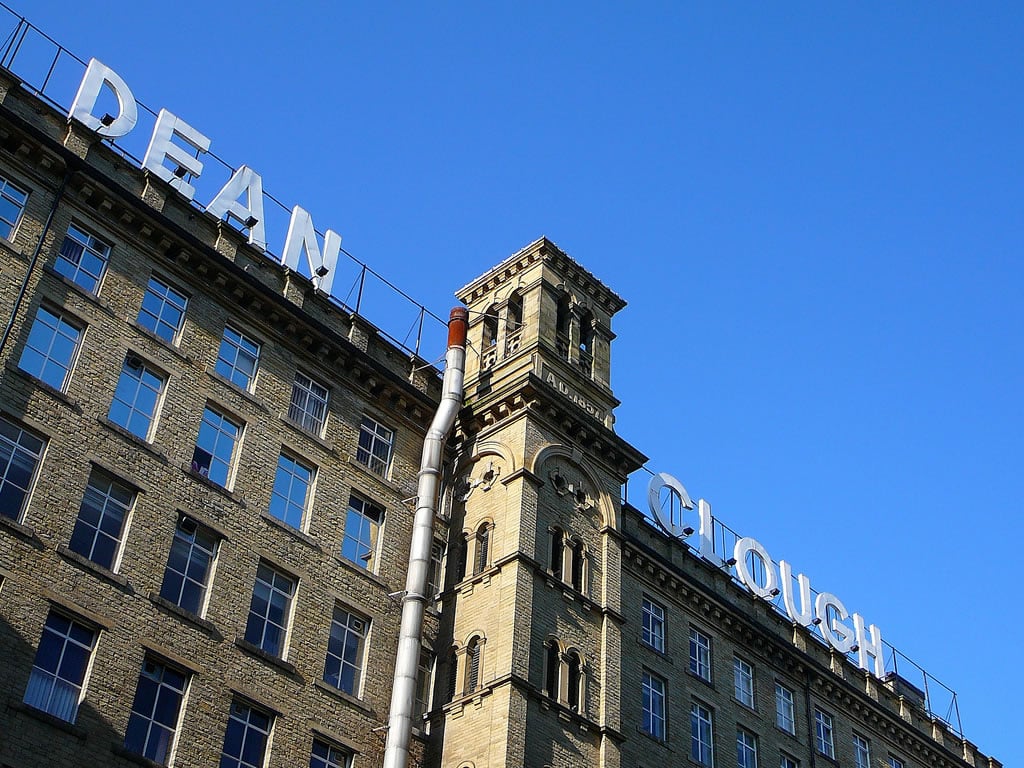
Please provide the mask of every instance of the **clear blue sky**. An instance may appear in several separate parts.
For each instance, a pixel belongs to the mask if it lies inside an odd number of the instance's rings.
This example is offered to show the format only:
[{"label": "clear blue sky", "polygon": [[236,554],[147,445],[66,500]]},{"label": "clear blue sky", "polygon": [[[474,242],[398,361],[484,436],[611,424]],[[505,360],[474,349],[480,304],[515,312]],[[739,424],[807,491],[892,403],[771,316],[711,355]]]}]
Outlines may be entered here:
[{"label": "clear blue sky", "polygon": [[[443,316],[457,288],[541,234],[546,234],[630,302],[616,321],[613,369],[619,432],[651,457],[650,468],[675,474],[721,518],[880,626],[888,640],[957,691],[966,736],[1009,766],[1024,764],[1020,737],[1006,725],[1021,713],[1023,622],[1009,600],[1022,528],[1017,482],[1022,456],[1022,108],[1024,5],[1005,3],[644,3],[259,4],[235,2],[75,3],[33,0],[15,7],[81,57],[98,57],[125,78],[141,102],[169,109],[213,139],[213,150],[231,163],[255,166],[271,194],[311,210],[318,227],[340,231],[346,248]],[[435,330],[424,355],[440,354],[445,337]],[[272,249],[284,240],[280,230],[268,233]]]}]

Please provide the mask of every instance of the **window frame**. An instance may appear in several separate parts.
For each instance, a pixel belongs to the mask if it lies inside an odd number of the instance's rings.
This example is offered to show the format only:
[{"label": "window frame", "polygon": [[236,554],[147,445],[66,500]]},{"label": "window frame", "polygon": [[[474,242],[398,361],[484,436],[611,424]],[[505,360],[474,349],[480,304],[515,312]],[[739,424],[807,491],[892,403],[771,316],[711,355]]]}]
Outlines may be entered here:
[{"label": "window frame", "polygon": [[[246,423],[208,401],[204,407],[196,437],[191,465],[191,470],[215,485],[230,490],[233,484],[235,465]],[[204,435],[204,428],[213,431],[214,435],[212,446],[213,450],[209,450],[200,443]],[[220,452],[221,436],[230,442],[231,450],[226,459]],[[235,428],[236,433],[233,437],[221,427],[225,424]],[[207,455],[206,466],[203,466],[202,456],[197,455],[197,450]],[[220,468],[223,468],[224,482],[219,481]],[[207,418],[208,414],[219,419],[217,423]],[[217,477],[213,476],[214,466],[218,467]]]},{"label": "window frame", "polygon": [[[318,380],[300,371],[296,371],[292,386],[287,415],[288,420],[302,429],[318,437],[322,436],[326,425],[329,408],[330,394],[330,389]],[[319,394],[316,390],[322,390],[323,394]]]},{"label": "window frame", "polygon": [[695,677],[708,683],[712,682],[712,637],[696,627],[691,625],[689,629],[689,672]]},{"label": "window frame", "polygon": [[690,759],[697,764],[711,768],[714,764],[714,709],[694,699],[691,703],[690,712]]},{"label": "window frame", "polygon": [[758,764],[758,740],[756,735],[741,727],[737,727],[737,734],[736,742],[737,750],[737,768],[757,768]]},{"label": "window frame", "polygon": [[[0,201],[7,201],[17,208],[17,215],[10,223],[0,212],[0,237],[11,244],[20,225],[27,207],[27,201],[31,193],[4,176],[0,176]],[[20,193],[23,199],[19,202],[9,191],[10,190]],[[1,232],[4,225],[8,225],[10,229],[5,233]]]},{"label": "window frame", "polygon": [[[279,455],[273,483],[270,503],[268,511],[271,516],[292,528],[305,533],[308,529],[314,489],[318,472],[317,467],[283,449]],[[302,486],[302,499],[300,505],[292,495],[296,485]],[[297,474],[297,470],[305,470],[307,476],[305,480]],[[278,486],[282,482],[287,482],[288,486],[286,490]],[[297,511],[297,520],[294,518]]]},{"label": "window frame", "polygon": [[[225,325],[222,335],[214,368],[215,373],[243,391],[251,393],[254,389],[260,366],[262,344],[229,323]],[[251,360],[251,372],[247,372],[244,367],[239,367],[239,359],[243,356]],[[224,354],[232,352],[230,361]]]},{"label": "window frame", "polygon": [[[19,523],[24,520],[39,473],[48,443],[47,439],[0,412],[0,515]],[[20,481],[24,482],[24,488],[11,479],[12,469],[21,473]],[[37,441],[39,445],[34,452],[23,443],[27,440]],[[12,501],[19,495],[20,500],[15,510]],[[31,462],[31,470],[26,474],[23,470]],[[13,440],[10,434],[14,434]]]},{"label": "window frame", "polygon": [[868,739],[857,732],[853,732],[852,737],[854,768],[871,768],[871,762],[870,743]]},{"label": "window frame", "polygon": [[[394,452],[396,432],[369,415],[363,415],[360,422],[355,455],[355,461],[366,468],[374,474],[384,478],[388,477],[390,473]],[[386,455],[382,458],[377,450],[378,445],[386,446]]]},{"label": "window frame", "polygon": [[[383,506],[357,493],[351,493],[347,509],[342,544],[342,558],[372,573],[376,572],[379,550],[386,511]],[[356,534],[350,533],[350,524],[358,517]],[[374,522],[367,514],[367,510],[376,511],[378,519]],[[363,541],[364,524],[368,524],[365,530],[369,533],[369,544]],[[354,547],[355,558],[345,553]]]},{"label": "window frame", "polygon": [[[641,617],[641,635],[640,639],[643,644],[659,653],[665,653],[666,619],[666,612],[665,607],[645,594],[642,596]],[[660,616],[655,614],[660,612]]]},{"label": "window frame", "polygon": [[[72,221],[58,250],[53,267],[54,271],[92,295],[98,294],[109,265],[113,244],[89,229]],[[87,255],[99,263],[98,273],[94,273],[82,264]],[[73,258],[64,251],[69,242],[80,247],[81,251]]]},{"label": "window frame", "polygon": [[416,682],[414,691],[413,708],[413,720],[415,729],[417,717],[422,722],[426,720],[427,714],[431,711],[433,704],[434,685],[437,666],[437,654],[425,647],[421,647],[420,654],[418,661]]},{"label": "window frame", "polygon": [[796,731],[795,702],[793,691],[789,688],[776,680],[775,684],[776,726],[782,731],[791,735],[795,735]]},{"label": "window frame", "polygon": [[751,709],[755,708],[754,668],[750,663],[738,656],[734,656],[733,664],[734,680],[734,698],[741,704]]},{"label": "window frame", "polygon": [[[351,768],[353,755],[351,751],[321,737],[314,737],[310,757],[310,768]],[[317,754],[318,746],[322,748],[323,754]],[[341,757],[340,761],[335,759],[335,755]]]},{"label": "window frame", "polygon": [[[187,671],[150,654],[145,655],[139,674],[136,690],[125,731],[124,746],[126,750],[162,765],[168,765],[173,757],[190,680],[191,674]],[[144,695],[141,690],[145,678],[157,684],[151,698],[150,711],[148,715],[135,709]],[[173,724],[163,723],[157,721],[162,705],[167,701],[167,697],[173,697],[177,692],[177,702]],[[134,723],[146,722],[141,751],[129,744]],[[159,738],[155,746],[158,751],[151,753],[151,738],[155,729],[169,735],[162,745]],[[181,677],[181,687],[177,688],[166,681],[168,671]],[[155,678],[146,668],[151,666],[160,668],[159,678]],[[164,696],[164,691],[170,691]]]},{"label": "window frame", "polygon": [[[362,698],[362,690],[365,677],[370,631],[372,624],[371,619],[340,604],[336,604],[332,615],[327,647],[323,677],[325,683],[355,698]],[[346,670],[352,670],[350,684],[346,686]],[[355,644],[355,654],[350,653],[352,639]],[[361,623],[361,629],[353,626],[353,622]],[[357,661],[350,661],[350,656],[354,656]],[[336,636],[336,627],[341,634]],[[339,618],[339,614],[343,615],[343,620]]]},{"label": "window frame", "polygon": [[[43,625],[23,699],[26,705],[64,721],[74,724],[81,704],[84,698],[99,637],[98,627],[51,607]],[[50,649],[50,643],[44,643],[48,632],[62,638],[53,671],[40,666],[40,654],[45,647]],[[78,681],[60,675],[69,671],[64,663],[69,644],[85,652],[84,659],[77,660],[81,673],[76,675]],[[64,696],[73,691],[75,700],[70,705],[70,711],[65,711],[70,702],[54,702],[54,694],[57,690],[57,680],[64,684]],[[45,694],[45,703],[38,699],[30,700],[34,685],[41,686],[41,681],[49,684],[49,689]],[[88,645],[79,637],[72,637],[72,630],[77,628],[82,634],[89,633]],[[54,629],[50,624],[57,621],[66,622],[67,628],[63,630]]]},{"label": "window frame", "polygon": [[[66,392],[81,349],[87,325],[61,309],[41,304],[37,309],[18,363],[18,368],[27,374],[60,392]],[[71,342],[71,348],[66,360],[51,356],[58,335]],[[31,344],[37,327],[44,327],[49,330],[45,352]],[[30,370],[26,365],[26,357],[30,352],[43,362],[36,370]],[[46,371],[50,365],[64,371],[58,384],[51,380]],[[55,326],[41,320],[42,312],[54,320]],[[62,331],[66,328],[75,331],[74,339],[67,333]]]},{"label": "window frame", "polygon": [[[167,374],[130,351],[125,357],[107,415],[107,419],[145,442],[151,442],[157,423],[159,414],[167,388],[168,378]],[[144,388],[153,394],[151,413],[137,407],[141,392]],[[141,434],[132,426],[137,416],[145,420],[146,430]],[[133,389],[126,394],[131,397],[131,403],[124,399],[122,389],[125,385],[127,376]],[[115,407],[119,403],[127,416],[123,422],[115,415]],[[159,387],[154,391],[151,383],[146,382],[146,375],[159,382]],[[134,370],[139,372],[137,377],[133,375]]]},{"label": "window frame", "polygon": [[[180,608],[201,617],[205,615],[221,537],[216,532],[185,514],[179,514],[169,551],[159,595]],[[184,571],[180,571],[172,567],[175,546],[180,541],[188,548],[184,560]],[[194,555],[198,551],[207,557],[202,584],[194,578]],[[186,591],[189,584],[197,585],[192,589],[199,594],[195,609],[184,604]],[[175,600],[168,596],[171,574],[179,583],[176,590],[178,596]],[[200,540],[200,534],[212,541],[212,546],[207,548]],[[187,522],[196,527],[194,531],[181,534]],[[192,538],[187,540],[186,535]]]},{"label": "window frame", "polygon": [[780,768],[800,768],[800,764],[798,760],[785,752],[780,752]]},{"label": "window frame", "polygon": [[[271,656],[284,660],[287,655],[290,630],[298,584],[298,579],[264,560],[260,560],[253,584],[251,601],[244,636],[245,641]],[[257,589],[262,583],[268,595],[258,598],[266,604],[262,614],[257,609]],[[281,600],[275,605],[273,600],[274,596],[283,596],[284,604],[280,604]],[[276,628],[276,636],[268,634],[268,627]],[[274,613],[280,613],[280,622],[272,618]],[[289,585],[289,590],[282,589],[278,582]]]},{"label": "window frame", "polygon": [[835,759],[834,737],[834,721],[832,716],[815,706],[814,710],[815,732],[815,748],[817,753],[821,754],[830,759]]},{"label": "window frame", "polygon": [[641,715],[640,728],[642,732],[660,742],[667,742],[667,683],[665,679],[645,668],[642,670],[641,685]]},{"label": "window frame", "polygon": [[[163,279],[151,273],[135,321],[138,325],[172,346],[178,346],[183,329],[190,297]],[[165,311],[169,308],[178,314],[177,322],[173,324],[165,320]],[[154,309],[147,306],[147,300],[151,297],[160,304]],[[163,289],[163,294],[154,289],[154,284]],[[170,336],[160,329],[170,329]]]},{"label": "window frame", "polygon": [[[101,567],[114,573],[118,570],[132,514],[138,495],[137,489],[104,469],[94,466],[87,481],[69,543],[68,549]],[[94,522],[84,516],[88,503],[95,497],[99,497],[100,507],[90,506],[90,512],[99,512]],[[97,551],[101,541],[113,542],[112,550],[109,554],[109,562],[100,548],[102,559],[97,559]],[[115,519],[119,511],[120,517],[117,537],[111,534],[106,523],[109,516]],[[127,495],[127,502],[121,499]]]},{"label": "window frame", "polygon": [[[229,710],[228,722],[225,728],[225,736],[219,763],[220,768],[262,768],[266,762],[268,748],[275,723],[275,716],[273,712],[253,703],[237,697],[233,697]],[[261,735],[261,744],[259,761],[255,763],[243,762],[243,756],[248,738],[251,731]],[[242,728],[241,736],[238,740],[239,755],[230,755],[225,752],[229,744],[229,734],[233,723],[238,723],[238,727]],[[252,724],[252,717],[254,713],[264,717],[267,721],[265,729]],[[243,720],[239,713],[244,709],[247,717]]]}]

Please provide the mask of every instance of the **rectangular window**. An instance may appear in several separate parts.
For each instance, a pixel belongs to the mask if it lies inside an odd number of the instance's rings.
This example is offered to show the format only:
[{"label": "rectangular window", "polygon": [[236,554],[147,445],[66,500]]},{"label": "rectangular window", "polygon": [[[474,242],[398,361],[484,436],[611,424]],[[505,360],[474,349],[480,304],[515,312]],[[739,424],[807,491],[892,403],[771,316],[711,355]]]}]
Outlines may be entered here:
[{"label": "rectangular window", "polygon": [[149,439],[165,382],[165,378],[142,362],[138,357],[130,354],[125,359],[108,416],[111,421],[143,440]]},{"label": "rectangular window", "polygon": [[155,277],[151,277],[137,317],[137,323],[169,343],[175,343],[182,328],[188,301],[186,297]]},{"label": "rectangular window", "polygon": [[795,759],[784,753],[780,754],[780,768],[799,768],[799,762]]},{"label": "rectangular window", "polygon": [[51,610],[47,618],[34,661],[24,699],[25,704],[71,723],[75,722],[84,687],[87,670],[96,641],[96,631]]},{"label": "rectangular window", "polygon": [[83,329],[76,321],[70,320],[64,313],[55,313],[40,306],[19,362],[19,368],[56,389],[64,392],[83,336]]},{"label": "rectangular window", "polygon": [[304,530],[304,519],[316,470],[283,453],[279,457],[269,510],[270,514],[290,526],[299,530]]},{"label": "rectangular window", "polygon": [[817,751],[829,758],[834,759],[835,755],[833,737],[833,723],[831,715],[815,708],[815,743]]},{"label": "rectangular window", "polygon": [[689,635],[689,666],[690,672],[705,681],[711,682],[711,638],[699,630],[691,627]]},{"label": "rectangular window", "polygon": [[891,768],[905,768],[905,764],[903,760],[892,755],[889,755],[887,759],[887,765]]},{"label": "rectangular window", "polygon": [[196,615],[202,615],[213,564],[219,539],[213,533],[182,514],[178,521],[167,562],[160,594],[165,599]]},{"label": "rectangular window", "polygon": [[691,746],[690,755],[692,760],[699,764],[710,768],[713,764],[713,722],[711,710],[695,701],[691,705]]},{"label": "rectangular window", "polygon": [[221,486],[228,487],[233,459],[243,426],[208,405],[204,410],[191,465],[192,470]]},{"label": "rectangular window", "polygon": [[394,440],[394,432],[368,417],[364,417],[361,422],[356,455],[356,461],[364,465],[377,475],[386,476],[389,468]]},{"label": "rectangular window", "polygon": [[420,654],[418,665],[414,704],[414,727],[423,720],[424,715],[431,710],[435,662],[435,654],[424,648]]},{"label": "rectangular window", "polygon": [[241,701],[235,699],[232,703],[219,765],[220,768],[262,768],[264,762],[271,729],[273,722],[273,715]]},{"label": "rectangular window", "polygon": [[257,572],[244,639],[271,655],[283,659],[292,601],[295,590],[295,580],[261,561]]},{"label": "rectangular window", "polygon": [[436,539],[432,542],[431,553],[430,568],[428,576],[428,597],[432,598],[442,592],[444,588],[444,568],[445,544],[442,540]]},{"label": "rectangular window", "polygon": [[303,428],[316,435],[321,435],[326,419],[329,392],[327,388],[304,374],[297,372],[292,390],[288,413],[288,418]]},{"label": "rectangular window", "polygon": [[644,644],[660,652],[665,652],[665,609],[659,604],[644,595],[642,603],[642,622],[641,639]]},{"label": "rectangular window", "polygon": [[89,479],[69,545],[69,549],[107,569],[114,571],[127,518],[135,496],[133,490],[101,470],[93,470]]},{"label": "rectangular window", "polygon": [[0,514],[16,521],[21,521],[42,456],[44,441],[6,418],[0,417]]},{"label": "rectangular window", "polygon": [[371,502],[356,496],[351,496],[347,512],[344,537],[342,548],[342,556],[360,566],[369,570],[376,551],[378,535],[383,520],[384,510]]},{"label": "rectangular window", "polygon": [[734,694],[736,699],[741,703],[750,708],[754,708],[754,679],[752,666],[745,661],[737,657],[734,657]]},{"label": "rectangular window", "polygon": [[336,606],[333,615],[325,665],[324,680],[331,685],[353,696],[359,696],[364,660],[365,642],[370,621],[362,617]]},{"label": "rectangular window", "polygon": [[351,757],[350,753],[324,741],[314,739],[310,761],[310,768],[350,768],[351,762]]},{"label": "rectangular window", "polygon": [[757,740],[754,735],[742,729],[737,729],[737,768],[757,768]]},{"label": "rectangular window", "polygon": [[160,764],[168,765],[178,724],[188,678],[187,674],[146,657],[142,666],[126,731],[124,745],[127,750]]},{"label": "rectangular window", "polygon": [[870,749],[868,740],[858,734],[854,733],[853,738],[854,764],[855,768],[871,768]]},{"label": "rectangular window", "polygon": [[644,669],[642,677],[642,713],[641,730],[659,741],[664,741],[666,737],[665,681]]},{"label": "rectangular window", "polygon": [[775,686],[776,716],[776,723],[779,728],[788,733],[795,734],[795,713],[793,692],[788,688],[777,682]]},{"label": "rectangular window", "polygon": [[0,177],[0,237],[10,240],[14,231],[17,227],[26,204],[28,193],[19,188],[3,177]]},{"label": "rectangular window", "polygon": [[252,388],[257,371],[260,349],[260,344],[227,325],[224,330],[215,368],[216,372],[239,387],[248,391]]},{"label": "rectangular window", "polygon": [[69,228],[67,234],[58,254],[54,267],[57,272],[91,293],[96,293],[109,258],[111,246],[98,238],[73,224]]}]

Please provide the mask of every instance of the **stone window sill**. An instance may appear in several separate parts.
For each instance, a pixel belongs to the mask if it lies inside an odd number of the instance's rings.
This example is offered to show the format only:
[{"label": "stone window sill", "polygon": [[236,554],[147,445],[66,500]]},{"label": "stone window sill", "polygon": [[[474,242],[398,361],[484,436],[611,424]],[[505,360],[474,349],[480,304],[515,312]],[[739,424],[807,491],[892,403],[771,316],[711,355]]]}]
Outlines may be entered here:
[{"label": "stone window sill", "polygon": [[366,701],[341,690],[321,679],[316,679],[315,686],[321,691],[345,702],[353,705],[368,713],[373,714],[373,710]]},{"label": "stone window sill", "polygon": [[167,457],[162,450],[152,443],[140,438],[123,427],[113,422],[105,416],[101,416],[96,419],[102,426],[133,445],[145,451],[164,464],[168,463]]},{"label": "stone window sill", "polygon": [[235,646],[246,653],[257,658],[262,661],[275,667],[295,678],[301,679],[294,665],[285,660],[268,653],[262,649],[241,637],[237,637],[234,642]]},{"label": "stone window sill", "polygon": [[104,567],[71,550],[66,545],[57,545],[57,552],[66,560],[79,567],[92,573],[129,594],[135,594],[127,578]]},{"label": "stone window sill", "polygon": [[208,368],[206,372],[210,378],[228,388],[229,390],[242,397],[259,410],[264,413],[269,413],[268,408],[250,391],[241,387],[219,373],[213,368]]},{"label": "stone window sill", "polygon": [[149,600],[160,609],[176,617],[192,624],[218,640],[222,639],[222,635],[214,624],[208,620],[183,608],[164,598],[155,592],[150,592],[148,596]]},{"label": "stone window sill", "polygon": [[29,382],[42,391],[69,408],[75,413],[80,415],[83,411],[79,403],[63,391],[56,388],[44,381],[8,362],[6,369]]},{"label": "stone window sill", "polygon": [[300,435],[304,438],[314,443],[323,450],[334,456],[338,455],[334,445],[317,434],[307,429],[285,415],[281,417],[281,421],[289,428]]},{"label": "stone window sill", "polygon": [[[96,293],[92,293],[82,286],[56,271],[52,266],[47,265],[43,267],[43,272],[55,279],[73,291],[81,297],[109,316],[116,317],[116,313],[111,308],[107,302]],[[101,281],[97,286],[97,290],[102,287],[102,278]]]},{"label": "stone window sill", "polygon": [[179,359],[190,364],[194,363],[194,358],[190,355],[182,352],[178,346],[139,324],[137,319],[130,323],[140,334],[156,343]]},{"label": "stone window sill", "polygon": [[0,514],[0,528],[5,528],[11,531],[15,535],[32,545],[38,548],[43,548],[43,544],[32,527],[16,521],[4,515]]},{"label": "stone window sill", "polygon": [[319,552],[323,550],[320,544],[313,538],[300,530],[296,529],[265,511],[260,511],[260,517],[264,522],[273,527],[286,533],[307,546]]},{"label": "stone window sill", "polygon": [[390,586],[383,578],[369,570],[339,555],[335,555],[335,561],[344,568],[352,572],[356,573],[374,583],[386,588]]},{"label": "stone window sill", "polygon": [[635,640],[636,645],[657,656],[663,661],[669,664],[674,665],[673,657],[664,652],[657,649],[639,639]]},{"label": "stone window sill", "polygon": [[111,750],[114,754],[124,759],[147,768],[162,768],[163,764],[151,760],[142,755],[138,754],[127,749],[123,745],[116,743],[111,743]]},{"label": "stone window sill", "polygon": [[214,491],[242,507],[247,507],[244,499],[230,490],[220,485],[192,469],[190,464],[183,464],[179,467],[183,473],[202,485]]},{"label": "stone window sill", "polygon": [[12,709],[23,714],[71,735],[82,741],[86,740],[87,734],[84,728],[73,723],[68,722],[43,711],[37,709],[21,702],[12,702],[8,706]]}]

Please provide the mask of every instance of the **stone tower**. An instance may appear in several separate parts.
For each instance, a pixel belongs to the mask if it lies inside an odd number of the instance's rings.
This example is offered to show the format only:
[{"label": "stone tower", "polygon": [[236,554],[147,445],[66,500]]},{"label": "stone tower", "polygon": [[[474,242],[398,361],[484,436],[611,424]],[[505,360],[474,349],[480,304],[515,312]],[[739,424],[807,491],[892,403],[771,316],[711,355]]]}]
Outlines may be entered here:
[{"label": "stone tower", "polygon": [[623,617],[620,602],[620,497],[624,479],[646,459],[613,432],[615,400],[610,385],[611,320],[626,303],[547,239],[542,237],[457,292],[470,311],[465,400],[448,509],[451,523],[442,632],[451,641],[438,690],[450,701],[444,706],[442,766],[454,768],[617,766],[620,731],[620,667]]}]

